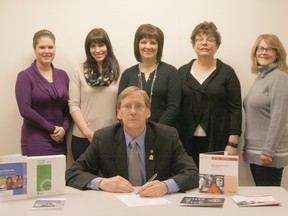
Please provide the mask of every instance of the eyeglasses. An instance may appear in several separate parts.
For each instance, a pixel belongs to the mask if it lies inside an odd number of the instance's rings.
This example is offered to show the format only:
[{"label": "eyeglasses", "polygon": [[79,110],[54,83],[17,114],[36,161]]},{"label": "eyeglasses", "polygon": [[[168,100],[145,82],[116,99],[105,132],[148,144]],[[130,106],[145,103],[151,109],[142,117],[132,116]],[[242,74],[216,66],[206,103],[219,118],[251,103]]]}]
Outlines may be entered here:
[{"label": "eyeglasses", "polygon": [[216,39],[214,38],[207,38],[205,41],[204,38],[196,38],[195,41],[195,43],[201,44],[205,42],[211,44],[216,42]]},{"label": "eyeglasses", "polygon": [[277,50],[274,48],[270,48],[272,47],[265,48],[261,46],[257,47],[257,50],[255,50],[259,53],[261,53],[265,51],[266,53],[271,54],[275,52]]},{"label": "eyeglasses", "polygon": [[134,104],[136,105],[129,104],[125,104],[121,106],[122,109],[128,112],[129,112],[133,109],[132,108],[136,111],[139,112],[137,111],[142,111],[144,109],[145,105],[143,104]]}]

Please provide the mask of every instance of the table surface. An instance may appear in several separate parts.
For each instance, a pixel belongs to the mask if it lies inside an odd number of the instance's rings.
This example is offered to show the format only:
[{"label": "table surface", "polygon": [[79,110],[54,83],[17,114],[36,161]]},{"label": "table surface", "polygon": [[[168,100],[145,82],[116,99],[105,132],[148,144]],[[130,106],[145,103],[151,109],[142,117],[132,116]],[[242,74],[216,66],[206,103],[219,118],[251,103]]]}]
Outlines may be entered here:
[{"label": "table surface", "polygon": [[108,216],[112,215],[127,216],[153,216],[157,215],[162,216],[192,215],[207,216],[211,215],[216,216],[246,216],[259,215],[263,216],[282,215],[286,215],[288,211],[288,193],[283,187],[239,187],[239,195],[271,194],[278,201],[283,203],[279,206],[247,207],[240,207],[227,195],[219,195],[226,198],[225,201],[224,206],[220,208],[212,207],[182,207],[178,205],[184,196],[195,195],[199,195],[198,188],[184,193],[177,193],[163,196],[173,204],[163,205],[132,207],[128,206],[115,197],[113,193],[98,191],[81,191],[70,187],[66,187],[66,195],[54,196],[52,198],[66,198],[64,209],[60,210],[31,210],[32,207],[36,199],[34,198],[20,200],[6,201],[0,201],[0,209],[1,215],[12,216],[18,215],[25,216],[45,216],[49,215],[58,216],[72,216],[91,215]]}]

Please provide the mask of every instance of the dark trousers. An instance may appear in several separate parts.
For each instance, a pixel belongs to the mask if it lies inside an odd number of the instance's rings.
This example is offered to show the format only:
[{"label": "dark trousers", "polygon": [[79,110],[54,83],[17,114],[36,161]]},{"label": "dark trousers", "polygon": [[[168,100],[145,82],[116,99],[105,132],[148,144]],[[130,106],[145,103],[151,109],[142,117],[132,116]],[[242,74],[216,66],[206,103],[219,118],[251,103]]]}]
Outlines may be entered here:
[{"label": "dark trousers", "polygon": [[282,175],[283,171],[284,168],[279,168],[263,166],[254,164],[250,164],[250,169],[256,186],[280,186],[281,184]]},{"label": "dark trousers", "polygon": [[199,154],[202,153],[206,152],[208,151],[209,141],[207,137],[205,137],[193,136],[189,141],[189,142],[185,144],[185,148],[188,155],[192,157],[198,169],[199,169]]},{"label": "dark trousers", "polygon": [[86,149],[90,144],[89,140],[87,138],[83,138],[72,135],[71,146],[71,148],[74,160],[76,161],[81,155],[82,154],[86,151]]}]

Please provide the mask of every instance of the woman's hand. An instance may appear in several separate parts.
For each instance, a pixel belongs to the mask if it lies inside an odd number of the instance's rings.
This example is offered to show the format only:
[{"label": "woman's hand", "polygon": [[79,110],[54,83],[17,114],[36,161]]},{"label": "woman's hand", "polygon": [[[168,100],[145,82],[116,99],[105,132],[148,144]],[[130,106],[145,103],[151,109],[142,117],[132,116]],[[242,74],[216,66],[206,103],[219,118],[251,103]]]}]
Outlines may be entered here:
[{"label": "woman's hand", "polygon": [[50,137],[55,141],[58,143],[60,143],[64,140],[65,132],[64,128],[63,127],[55,126],[55,130],[54,130],[53,134],[50,134]]},{"label": "woman's hand", "polygon": [[260,156],[260,160],[263,165],[268,165],[268,164],[272,163],[273,159],[272,157],[262,154]]}]

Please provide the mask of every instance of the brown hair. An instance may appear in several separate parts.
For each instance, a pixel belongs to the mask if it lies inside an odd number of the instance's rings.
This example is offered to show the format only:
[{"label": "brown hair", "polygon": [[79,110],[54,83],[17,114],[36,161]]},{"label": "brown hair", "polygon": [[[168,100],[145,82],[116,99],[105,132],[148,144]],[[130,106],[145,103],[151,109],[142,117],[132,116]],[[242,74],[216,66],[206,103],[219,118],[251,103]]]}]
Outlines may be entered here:
[{"label": "brown hair", "polygon": [[216,43],[218,47],[220,46],[221,42],[221,35],[218,31],[216,26],[213,22],[209,22],[205,21],[196,26],[192,32],[191,36],[190,37],[193,47],[194,47],[196,38],[197,35],[202,34],[211,35],[215,37]]},{"label": "brown hair", "polygon": [[120,73],[120,69],[118,61],[115,56],[114,53],[110,39],[107,33],[104,29],[100,28],[95,28],[90,31],[86,37],[85,41],[85,45],[86,60],[84,63],[84,67],[88,68],[88,70],[91,70],[97,73],[98,72],[99,74],[99,69],[97,63],[91,54],[90,49],[91,44],[94,43],[102,43],[106,45],[107,49],[107,55],[103,62],[103,68],[107,68],[109,71],[113,71],[115,77],[114,81],[118,79]]},{"label": "brown hair", "polygon": [[139,43],[143,38],[156,39],[158,45],[157,60],[158,64],[161,60],[163,51],[164,41],[164,34],[161,29],[151,24],[143,24],[139,26],[135,34],[134,41],[134,55],[137,61],[140,62],[141,62],[141,57],[139,49]]},{"label": "brown hair", "polygon": [[35,49],[38,43],[38,40],[42,37],[48,37],[52,39],[54,44],[55,44],[56,39],[53,33],[50,31],[46,29],[43,29],[38,31],[34,34],[33,39],[33,48]]},{"label": "brown hair", "polygon": [[288,68],[286,60],[287,56],[286,50],[285,49],[279,38],[276,35],[272,34],[261,34],[256,40],[252,48],[251,55],[251,72],[255,74],[258,74],[258,63],[256,57],[256,52],[259,45],[262,40],[264,40],[267,45],[272,48],[276,50],[276,57],[277,55],[276,61],[278,64],[277,68],[287,73],[288,73]]}]

